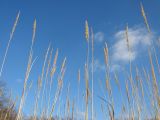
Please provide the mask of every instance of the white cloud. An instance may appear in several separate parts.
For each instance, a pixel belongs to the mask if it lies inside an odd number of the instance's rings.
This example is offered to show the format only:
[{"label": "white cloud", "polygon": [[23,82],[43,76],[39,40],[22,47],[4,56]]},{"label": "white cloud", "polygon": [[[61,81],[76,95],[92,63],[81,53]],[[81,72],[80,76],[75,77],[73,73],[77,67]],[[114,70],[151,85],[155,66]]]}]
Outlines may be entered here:
[{"label": "white cloud", "polygon": [[[100,72],[105,71],[105,64],[101,63],[98,59],[95,59],[94,61],[93,68],[94,66],[93,72]],[[92,68],[92,62],[90,65],[90,71]]]},{"label": "white cloud", "polygon": [[94,59],[94,72],[99,71],[104,71],[105,69],[105,65],[101,63],[100,62],[97,58],[95,61]]},{"label": "white cloud", "polygon": [[120,70],[121,66],[118,64],[113,64],[111,67],[111,72],[116,72],[114,71]]},{"label": "white cloud", "polygon": [[19,83],[19,84],[23,82],[23,79],[19,78],[15,80],[17,81],[15,82]]},{"label": "white cloud", "polygon": [[85,112],[78,111],[77,113],[76,111],[76,115],[78,118],[82,118],[82,120],[85,116]]},{"label": "white cloud", "polygon": [[128,30],[129,44],[131,49],[130,54],[127,48],[127,46],[125,34],[125,30],[122,30],[116,33],[115,35],[115,39],[116,41],[112,48],[112,60],[119,62],[126,62],[130,60],[131,58],[131,61],[135,60],[138,55],[140,51],[144,50],[148,47],[151,46],[152,41],[153,39],[153,35],[149,34],[147,30],[143,28],[139,27],[133,27]]},{"label": "white cloud", "polygon": [[130,60],[133,61],[137,58],[140,53],[142,54],[142,52],[146,51],[148,47],[150,47],[152,44],[152,40],[154,40],[154,35],[149,33],[148,32],[146,29],[139,26],[137,27],[135,27],[129,28],[128,33],[129,41],[129,45],[131,49],[129,54],[129,52],[127,46],[126,38],[125,34],[125,30],[122,30],[118,32],[114,35],[115,41],[114,45],[111,48],[111,56],[112,64],[111,69],[116,70],[114,69],[119,69],[121,64],[125,64],[126,63]]},{"label": "white cloud", "polygon": [[94,35],[95,41],[99,42],[103,42],[105,38],[105,36],[103,32],[98,32]]}]

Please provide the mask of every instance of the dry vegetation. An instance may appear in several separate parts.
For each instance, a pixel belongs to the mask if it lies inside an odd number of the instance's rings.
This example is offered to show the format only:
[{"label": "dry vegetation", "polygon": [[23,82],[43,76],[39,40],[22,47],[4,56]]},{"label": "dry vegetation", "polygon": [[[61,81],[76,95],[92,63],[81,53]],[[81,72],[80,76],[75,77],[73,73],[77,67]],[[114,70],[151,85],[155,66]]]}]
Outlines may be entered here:
[{"label": "dry vegetation", "polygon": [[[160,118],[159,114],[160,104],[159,87],[159,83],[158,79],[159,73],[155,71],[159,68],[159,64],[158,57],[156,52],[155,47],[148,49],[148,58],[150,62],[150,70],[146,70],[146,68],[139,68],[132,65],[132,61],[129,62],[130,70],[126,75],[127,79],[125,77],[125,83],[120,83],[119,78],[116,72],[114,72],[114,78],[111,77],[110,68],[109,50],[106,42],[104,48],[104,59],[106,68],[105,71],[105,90],[105,94],[109,97],[103,96],[98,96],[98,97],[102,104],[99,107],[104,116],[102,117],[105,119],[109,119],[113,120],[118,119],[122,120],[125,119],[137,120],[146,119],[146,120],[153,119],[159,120]],[[3,94],[5,90],[1,89],[0,100],[0,120],[20,120],[24,119],[33,120],[37,120],[68,119],[66,120],[75,119],[79,119],[76,113],[78,111],[75,104],[84,104],[84,103],[79,103],[82,101],[71,101],[69,98],[69,84],[65,105],[65,112],[62,118],[57,112],[57,117],[52,115],[55,111],[55,107],[60,105],[56,104],[58,100],[61,95],[63,88],[63,79],[65,74],[66,66],[67,59],[65,57],[62,63],[60,71],[57,70],[57,62],[59,53],[57,48],[55,55],[53,55],[53,49],[50,44],[46,51],[42,68],[41,73],[37,78],[37,86],[35,99],[34,104],[33,114],[29,118],[25,118],[22,111],[26,100],[26,97],[29,93],[29,91],[32,86],[28,81],[33,66],[35,62],[33,49],[35,41],[36,29],[36,19],[33,25],[33,32],[32,41],[29,53],[28,64],[26,70],[23,89],[20,98],[20,102],[18,108],[15,107],[17,103],[17,99],[11,101],[11,97],[6,98]],[[79,86],[81,80],[85,79],[85,109],[84,112],[85,114],[83,119],[87,120],[90,119],[96,119],[96,111],[94,107],[94,99],[92,99],[94,95],[94,71],[93,73],[94,65],[94,35],[93,31],[89,26],[87,20],[85,23],[85,34],[87,49],[86,63],[84,63],[84,70],[78,70],[78,86]],[[119,95],[121,96],[122,102],[122,106],[120,116],[115,116],[115,111],[116,107],[114,103],[113,90],[114,87],[111,86],[111,81],[115,82],[119,91]],[[20,17],[20,12],[19,12],[14,23],[2,63],[0,71],[0,77],[1,77],[7,56],[8,51],[17,25]],[[143,5],[140,5],[141,9],[142,17],[144,18],[144,22],[149,33],[152,34],[149,26]],[[130,46],[130,39],[128,33],[128,26],[127,24],[125,33],[126,39],[126,43],[129,53],[131,49]],[[53,86],[53,78],[58,80],[57,81],[56,90],[55,94],[51,93],[51,90]],[[77,96],[78,100],[81,96],[80,91],[80,87],[77,88],[78,93]],[[125,84],[125,93],[122,92],[122,84]],[[90,62],[89,59],[91,59],[92,66],[90,70],[89,68]],[[82,72],[80,71],[84,71],[85,78],[81,77]],[[91,89],[89,86],[89,80],[93,81],[92,82]],[[55,73],[58,73],[58,77],[55,78]],[[133,71],[136,71],[136,74],[133,74]],[[146,107],[150,104],[150,108]],[[92,72],[91,77],[89,72]],[[44,101],[48,103],[46,103],[44,106]],[[50,98],[54,95],[53,99]],[[0,87],[3,88],[3,85]],[[47,95],[47,101],[46,100]]]}]

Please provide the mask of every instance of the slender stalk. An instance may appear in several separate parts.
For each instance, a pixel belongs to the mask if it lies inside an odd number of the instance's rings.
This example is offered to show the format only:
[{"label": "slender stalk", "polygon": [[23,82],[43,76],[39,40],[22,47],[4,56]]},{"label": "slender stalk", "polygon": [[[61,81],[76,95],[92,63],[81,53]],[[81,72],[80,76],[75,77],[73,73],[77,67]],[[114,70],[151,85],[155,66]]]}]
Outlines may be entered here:
[{"label": "slender stalk", "polygon": [[7,56],[7,55],[10,45],[11,42],[15,31],[16,29],[17,24],[18,24],[20,14],[20,10],[17,15],[16,19],[13,26],[12,31],[11,31],[9,40],[7,45],[3,59],[2,64],[0,70],[0,78],[2,75],[3,69]]},{"label": "slender stalk", "polygon": [[94,120],[94,72],[93,74],[94,70],[94,34],[92,29],[91,28],[92,42],[92,120]]}]

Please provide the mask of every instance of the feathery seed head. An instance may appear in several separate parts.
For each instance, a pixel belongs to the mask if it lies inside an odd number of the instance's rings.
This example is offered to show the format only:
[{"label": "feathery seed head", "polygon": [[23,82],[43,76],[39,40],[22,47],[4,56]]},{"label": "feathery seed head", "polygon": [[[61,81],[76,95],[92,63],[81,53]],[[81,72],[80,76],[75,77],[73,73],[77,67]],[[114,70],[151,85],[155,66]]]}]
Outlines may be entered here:
[{"label": "feathery seed head", "polygon": [[143,5],[141,4],[143,3],[140,4],[141,8],[141,12],[142,16],[144,19],[144,21],[148,30],[149,33],[151,33],[151,32],[147,19],[144,9]]},{"label": "feathery seed head", "polygon": [[88,21],[86,19],[85,26],[85,37],[87,41],[88,43],[89,41],[89,30]]},{"label": "feathery seed head", "polygon": [[129,42],[128,29],[128,24],[127,24],[125,33],[126,37],[127,47],[129,52],[130,46],[129,47]]},{"label": "feathery seed head", "polygon": [[36,31],[36,25],[37,27],[36,22],[36,18],[34,21],[33,28],[33,32],[32,41],[32,45],[34,43]]}]

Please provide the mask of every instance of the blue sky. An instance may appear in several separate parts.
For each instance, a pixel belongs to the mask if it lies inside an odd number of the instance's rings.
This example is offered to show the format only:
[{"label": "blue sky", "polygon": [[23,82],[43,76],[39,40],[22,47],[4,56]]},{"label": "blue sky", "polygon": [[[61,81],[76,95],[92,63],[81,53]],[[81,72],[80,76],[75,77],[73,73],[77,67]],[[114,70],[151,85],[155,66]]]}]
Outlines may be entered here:
[{"label": "blue sky", "polygon": [[[148,67],[146,58],[148,57],[146,50],[151,46],[150,40],[155,40],[158,38],[160,22],[160,17],[158,13],[160,10],[160,1],[142,0],[144,1],[136,0],[76,0],[44,0],[46,1],[38,0],[29,0],[25,1],[19,0],[0,0],[0,54],[1,62],[3,57],[11,29],[18,11],[22,12],[21,13],[17,28],[7,56],[7,60],[5,64],[3,74],[1,78],[3,80],[7,83],[7,87],[12,90],[14,96],[21,94],[28,58],[29,49],[31,44],[33,22],[35,18],[37,21],[36,40],[34,48],[34,57],[38,58],[34,66],[30,76],[29,81],[33,80],[33,88],[29,94],[26,103],[24,111],[27,114],[31,113],[34,97],[37,79],[39,74],[40,74],[45,52],[50,42],[52,45],[54,55],[57,48],[59,49],[59,60],[58,64],[62,63],[64,57],[67,56],[67,69],[65,77],[64,91],[61,99],[65,99],[66,95],[67,84],[71,83],[70,94],[71,98],[75,98],[77,94],[75,90],[77,87],[77,72],[79,68],[83,71],[84,67],[87,46],[84,34],[84,30],[85,20],[88,20],[89,26],[92,26],[95,34],[95,83],[97,86],[95,88],[95,108],[99,109],[101,101],[96,96],[97,95],[104,95],[100,92],[99,94],[99,79],[104,83],[105,78],[103,50],[104,42],[107,42],[110,52],[110,56],[112,67],[111,69],[115,69],[121,73],[122,66],[127,67],[128,55],[125,54],[126,50],[125,46],[121,46],[124,41],[123,33],[127,23],[129,27],[129,35],[132,41],[133,53],[132,59],[135,65],[139,66],[143,65]],[[140,10],[140,2],[142,2],[153,34],[149,36],[145,26]],[[85,84],[84,79],[81,79],[80,89],[84,92]],[[115,106],[121,105],[119,96],[115,101]],[[117,96],[118,88],[113,87],[114,92],[113,96]],[[102,118],[102,114],[97,110],[97,118]],[[120,81],[124,83],[123,75],[120,74]],[[119,112],[119,107],[116,107],[116,112]],[[112,86],[115,86],[114,82]]]}]

